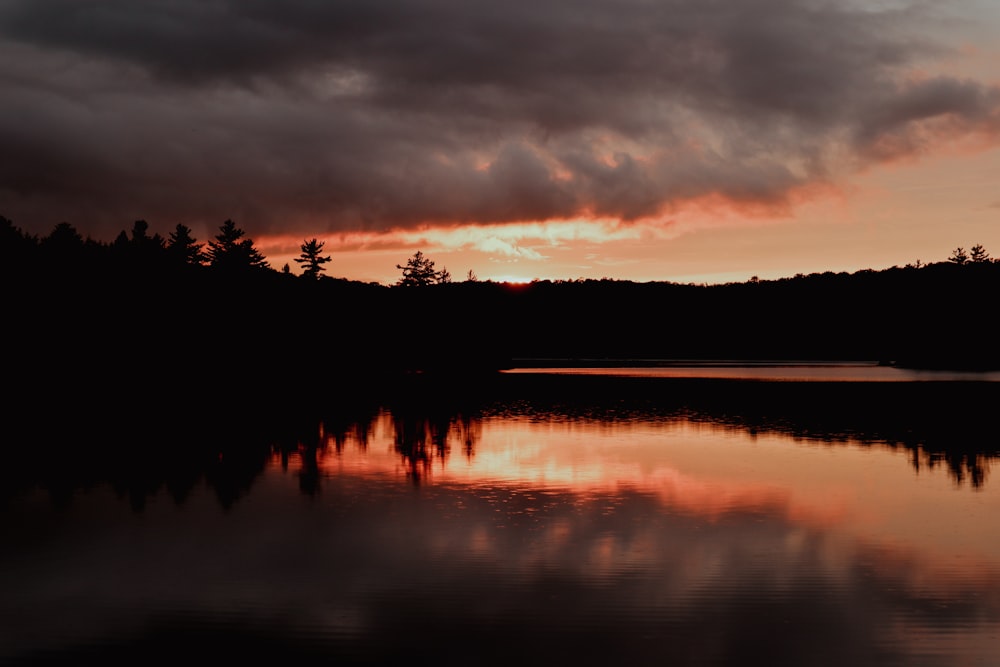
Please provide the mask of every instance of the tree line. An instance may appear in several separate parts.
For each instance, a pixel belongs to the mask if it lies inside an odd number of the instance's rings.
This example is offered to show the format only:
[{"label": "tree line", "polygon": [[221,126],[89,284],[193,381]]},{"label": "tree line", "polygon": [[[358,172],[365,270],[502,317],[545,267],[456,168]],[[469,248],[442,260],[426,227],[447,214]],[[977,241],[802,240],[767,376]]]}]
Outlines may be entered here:
[{"label": "tree line", "polygon": [[[271,270],[270,263],[243,230],[229,218],[221,224],[217,234],[205,244],[194,238],[191,228],[179,223],[166,238],[157,233],[150,234],[149,224],[141,219],[134,222],[130,231],[122,230],[110,244],[84,237],[71,223],[59,222],[48,235],[40,238],[26,233],[4,217],[0,215],[0,236],[3,240],[8,262],[13,260],[78,263],[87,259],[129,258],[161,267],[172,266],[208,266],[222,271]],[[318,278],[331,257],[321,255],[324,243],[314,239],[302,243],[300,257],[293,260],[303,265],[303,277]],[[286,264],[283,270],[287,274],[290,269]]]},{"label": "tree line", "polygon": [[[130,232],[122,230],[110,245],[84,236],[69,222],[58,223],[48,235],[40,238],[26,233],[0,214],[0,238],[3,242],[7,263],[30,260],[33,254],[49,255],[48,261],[75,261],[104,252],[130,255],[142,261],[179,266],[208,266],[222,271],[273,270],[266,258],[246,232],[230,219],[224,220],[214,238],[203,244],[194,238],[191,228],[179,222],[166,238],[157,233],[149,234],[149,223],[141,219],[134,222]],[[402,273],[394,285],[409,287],[452,283],[452,276],[446,267],[437,270],[435,261],[418,250],[402,264],[395,265]],[[317,279],[322,277],[332,256],[323,254],[325,243],[315,238],[301,242],[299,256],[292,261],[301,265],[303,279]],[[954,248],[946,262],[959,265],[996,263],[982,244],[974,244],[967,250],[961,246]],[[925,268],[929,265],[919,260],[905,265],[907,269]],[[475,272],[470,270],[466,276],[465,282],[479,282]],[[290,274],[290,266],[285,263],[280,272]],[[758,276],[752,276],[747,282],[760,283]],[[804,274],[796,274],[794,278],[803,278]]]},{"label": "tree line", "polygon": [[297,261],[303,268],[301,277],[272,267],[241,228],[228,219],[209,242],[201,245],[183,224],[162,238],[140,220],[110,243],[92,241],[64,222],[43,239],[28,235],[0,217],[0,268],[9,322],[8,357],[28,364],[24,381],[42,391],[57,374],[83,394],[89,375],[117,377],[122,394],[152,378],[167,377],[215,397],[227,386],[242,394],[278,390],[299,394],[326,389],[338,378],[438,369],[465,371],[493,370],[543,359],[571,363],[626,359],[873,360],[927,367],[1000,368],[1000,357],[987,310],[1000,289],[1000,266],[981,245],[956,249],[944,261],[853,272],[800,274],[786,278],[707,285],[603,279],[537,280],[521,286],[468,277],[458,282],[420,251],[398,266],[402,277],[392,286],[325,276],[330,257],[318,239],[304,240]]},{"label": "tree line", "polygon": [[[76,264],[88,258],[128,257],[146,263],[163,266],[205,266],[230,273],[251,270],[273,270],[267,259],[244,230],[229,218],[221,224],[216,235],[206,243],[198,242],[189,226],[180,223],[165,237],[157,233],[150,234],[149,224],[144,220],[135,220],[130,231],[122,230],[110,244],[85,237],[69,222],[58,223],[47,236],[41,237],[27,234],[7,218],[0,216],[0,237],[6,250],[6,261],[23,262],[38,256],[44,260]],[[402,273],[396,285],[408,287],[450,283],[453,279],[447,268],[436,269],[435,262],[417,250],[403,265],[395,265]],[[314,238],[301,242],[299,257],[292,259],[302,268],[301,277],[314,280],[323,277],[332,256],[323,254],[325,242]],[[280,272],[291,274],[290,266],[285,263]],[[470,270],[468,280],[475,280],[475,274]]]}]

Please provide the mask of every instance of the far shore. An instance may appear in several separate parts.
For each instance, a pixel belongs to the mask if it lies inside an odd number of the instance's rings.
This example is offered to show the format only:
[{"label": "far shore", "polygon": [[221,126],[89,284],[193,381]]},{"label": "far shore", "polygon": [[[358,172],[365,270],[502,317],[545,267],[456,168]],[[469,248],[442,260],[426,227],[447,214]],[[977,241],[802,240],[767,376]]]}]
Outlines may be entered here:
[{"label": "far shore", "polygon": [[918,361],[786,359],[665,359],[600,357],[602,358],[514,358],[509,361],[508,369],[525,368],[811,368],[867,368],[882,367],[913,371],[939,371],[979,373],[988,373],[1000,370],[991,364],[948,363],[937,360],[925,363]]},{"label": "far shore", "polygon": [[596,368],[603,367],[616,368],[639,367],[817,367],[845,367],[891,365],[884,362],[865,360],[856,361],[842,360],[770,360],[748,359],[678,359],[612,358],[515,358],[510,360],[510,368]]}]

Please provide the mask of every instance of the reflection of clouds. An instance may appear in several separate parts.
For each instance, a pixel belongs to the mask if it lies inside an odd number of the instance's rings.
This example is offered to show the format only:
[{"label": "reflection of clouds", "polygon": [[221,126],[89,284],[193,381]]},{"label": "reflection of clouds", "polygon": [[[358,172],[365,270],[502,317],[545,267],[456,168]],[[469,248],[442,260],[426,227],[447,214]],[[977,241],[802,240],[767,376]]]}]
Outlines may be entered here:
[{"label": "reflection of clouds", "polygon": [[[522,647],[504,656],[539,662],[525,647],[542,635],[569,658],[605,658],[605,653],[637,651],[630,664],[658,661],[665,646],[648,642],[651,636],[670,645],[670,655],[683,664],[706,659],[708,663],[802,665],[821,655],[835,664],[887,664],[878,661],[920,657],[930,665],[995,656],[995,631],[1000,620],[1000,571],[997,567],[941,570],[918,553],[845,539],[841,533],[791,522],[781,507],[746,506],[715,517],[675,510],[653,495],[631,487],[581,495],[569,489],[439,483],[415,489],[390,477],[337,475],[326,478],[322,500],[304,508],[292,474],[272,465],[247,499],[225,514],[212,511],[213,499],[199,490],[180,517],[174,508],[153,502],[138,523],[129,509],[102,492],[77,499],[74,512],[80,531],[58,531],[23,545],[17,560],[6,555],[0,577],[5,589],[0,616],[18,619],[18,638],[4,636],[1,657],[62,643],[115,641],[169,616],[223,631],[236,621],[292,639],[308,636],[317,648],[359,643],[371,651],[392,651],[421,636],[411,650],[431,656],[453,641],[470,650],[481,641]],[[445,638],[434,631],[442,626],[457,630]]]}]

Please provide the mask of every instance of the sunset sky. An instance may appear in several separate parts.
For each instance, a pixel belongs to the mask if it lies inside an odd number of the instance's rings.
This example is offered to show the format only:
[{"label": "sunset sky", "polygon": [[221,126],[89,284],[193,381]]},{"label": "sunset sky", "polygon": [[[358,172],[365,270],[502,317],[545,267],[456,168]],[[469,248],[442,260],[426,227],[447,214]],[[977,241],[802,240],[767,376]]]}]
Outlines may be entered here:
[{"label": "sunset sky", "polygon": [[328,276],[393,283],[407,257],[420,250],[461,280],[470,269],[482,280],[609,278],[710,283],[945,260],[954,247],[981,244],[1000,257],[1000,3],[995,0],[573,0],[96,0],[0,0],[0,213],[28,232],[43,236],[63,220],[97,240],[110,241],[140,217],[164,237],[180,222],[205,242],[228,217],[245,230],[276,269],[296,256],[304,239],[325,240]]}]

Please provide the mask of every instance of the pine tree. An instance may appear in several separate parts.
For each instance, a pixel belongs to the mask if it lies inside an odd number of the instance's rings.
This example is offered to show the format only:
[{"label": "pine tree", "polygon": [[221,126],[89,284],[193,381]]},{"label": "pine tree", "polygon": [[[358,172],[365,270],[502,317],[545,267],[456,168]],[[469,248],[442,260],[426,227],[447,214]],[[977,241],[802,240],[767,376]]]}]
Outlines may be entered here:
[{"label": "pine tree", "polygon": [[984,246],[980,244],[972,246],[969,253],[969,261],[973,263],[985,263],[990,261],[989,253],[985,250]]},{"label": "pine tree", "polygon": [[326,268],[321,265],[331,261],[331,256],[320,256],[326,242],[319,242],[314,237],[310,242],[303,241],[301,248],[301,254],[299,258],[295,258],[294,261],[304,266],[302,277],[313,279],[318,279],[320,275]]},{"label": "pine tree", "polygon": [[402,276],[396,285],[405,286],[421,286],[433,284],[440,282],[450,282],[450,275],[446,269],[440,272],[435,270],[435,262],[424,256],[422,251],[417,251],[407,262],[405,266],[396,264],[396,268],[402,270]]},{"label": "pine tree", "polygon": [[226,270],[242,270],[250,268],[270,268],[269,264],[261,253],[255,248],[251,239],[245,237],[245,231],[237,227],[233,221],[227,219],[220,227],[220,233],[216,235],[214,240],[209,242],[206,255],[211,266]]},{"label": "pine tree", "polygon": [[171,255],[181,263],[192,265],[200,265],[205,262],[206,257],[201,244],[197,242],[191,234],[191,229],[182,224],[177,224],[174,232],[169,235],[169,239],[167,243],[167,248]]}]

